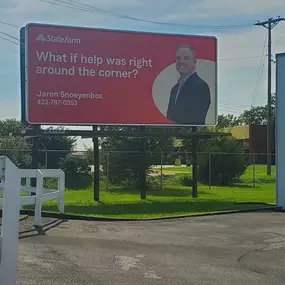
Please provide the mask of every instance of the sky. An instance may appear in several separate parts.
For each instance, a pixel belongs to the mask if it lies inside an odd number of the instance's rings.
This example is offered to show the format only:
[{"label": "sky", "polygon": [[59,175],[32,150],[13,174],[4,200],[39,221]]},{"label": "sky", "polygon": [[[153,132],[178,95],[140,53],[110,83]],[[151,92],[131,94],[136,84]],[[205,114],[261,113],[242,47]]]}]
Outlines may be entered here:
[{"label": "sky", "polygon": [[[231,0],[163,0],[159,1],[145,0],[0,0],[0,8],[0,120],[11,118],[20,119],[20,87],[19,48],[17,44],[19,36],[19,28],[31,22],[68,25],[154,32],[209,35],[216,36],[218,40],[218,110],[220,115],[230,113],[237,115],[253,106],[266,104],[267,94],[267,29],[253,25],[258,21],[264,21],[270,17],[285,16],[285,0],[273,0],[269,1],[261,0],[255,1],[241,0],[237,1]],[[280,22],[274,29],[272,33],[272,52],[274,61],[276,53],[285,52],[285,22]],[[91,140],[84,140],[78,139],[77,149],[82,150],[86,147],[91,146]],[[272,92],[275,92],[275,64],[272,63]],[[81,10],[75,7],[71,8],[65,7],[72,4],[77,5],[81,4]],[[123,18],[119,15],[146,20],[141,21]],[[113,16],[102,12],[103,9],[111,12]],[[149,22],[159,22],[163,24]]]}]

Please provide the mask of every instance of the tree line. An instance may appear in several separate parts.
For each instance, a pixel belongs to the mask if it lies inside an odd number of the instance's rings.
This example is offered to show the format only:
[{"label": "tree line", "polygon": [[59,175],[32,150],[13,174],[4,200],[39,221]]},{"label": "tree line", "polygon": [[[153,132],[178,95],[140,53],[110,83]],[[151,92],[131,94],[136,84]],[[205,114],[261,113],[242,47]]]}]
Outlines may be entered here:
[{"label": "tree line", "polygon": [[[221,128],[237,126],[244,125],[256,124],[259,125],[266,125],[267,123],[268,107],[267,105],[265,106],[260,106],[252,107],[248,110],[246,110],[239,116],[234,116],[233,114],[219,115],[218,118],[218,122],[217,127]],[[275,122],[275,94],[272,94],[272,103],[271,110],[273,125]]]},{"label": "tree line", "polygon": [[[192,140],[190,139],[172,137],[173,132],[178,129],[170,127],[166,128],[145,127],[146,130],[159,131],[163,130],[169,133],[169,137],[164,137],[132,138],[123,136],[119,137],[107,137],[99,139],[100,153],[101,176],[108,176],[109,182],[115,184],[123,184],[134,187],[138,183],[142,165],[147,175],[151,170],[151,165],[168,164],[172,164],[179,156],[178,152],[183,152],[187,153],[191,152]],[[90,167],[93,163],[93,152],[92,148],[87,148],[84,157],[77,157],[70,154],[76,150],[76,138],[65,136],[45,136],[40,139],[38,158],[39,168],[62,168],[69,176],[67,182],[70,187],[83,185],[87,186],[92,183],[92,177],[89,175],[90,171]],[[7,155],[19,168],[31,168],[32,156],[32,139],[19,136],[15,137],[8,134],[21,132],[21,122],[15,119],[9,119],[0,121],[0,155]],[[257,106],[245,111],[239,116],[235,116],[231,114],[221,115],[218,116],[218,123],[216,127],[201,127],[197,131],[223,131],[224,128],[229,127],[250,124],[266,124],[267,120],[267,106]],[[211,161],[217,166],[215,171],[212,166],[213,175],[212,182],[217,178],[222,183],[228,183],[233,180],[235,176],[243,172],[245,162],[242,158],[235,156],[225,156],[221,163]],[[223,152],[228,153],[232,152],[239,153],[243,153],[243,147],[238,141],[233,138],[226,138],[222,137],[218,138],[198,140],[198,152]],[[206,157],[200,157],[200,178],[204,181],[208,179],[207,168],[209,162]],[[141,127],[125,126],[104,126],[100,129],[107,130],[114,130],[123,132],[133,130],[141,130]],[[272,106],[273,122],[275,117],[275,96],[273,96]],[[221,175],[221,173],[228,172],[234,168],[227,165],[237,165],[230,175]],[[183,127],[179,131],[188,132],[192,132],[191,128]],[[144,145],[145,154],[143,158],[141,155],[141,149]],[[178,139],[179,139],[179,147],[176,146]],[[77,181],[81,181],[84,175],[83,183]],[[62,126],[57,128],[64,129]]]}]

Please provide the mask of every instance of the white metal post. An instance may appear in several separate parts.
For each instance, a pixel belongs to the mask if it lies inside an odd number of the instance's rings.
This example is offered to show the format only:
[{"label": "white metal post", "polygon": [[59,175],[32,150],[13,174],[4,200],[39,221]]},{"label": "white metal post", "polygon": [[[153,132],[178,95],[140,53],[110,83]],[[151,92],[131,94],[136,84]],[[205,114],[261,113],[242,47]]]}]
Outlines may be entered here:
[{"label": "white metal post", "polygon": [[43,182],[43,173],[39,170],[37,170],[36,181],[36,194],[35,211],[34,222],[34,226],[40,226],[41,224],[41,216],[42,200]]},{"label": "white metal post", "polygon": [[4,178],[3,197],[2,216],[1,239],[1,252],[0,275],[0,285],[16,285],[17,265],[18,242],[19,228],[20,204],[20,184],[21,182],[19,170],[7,157],[0,157],[1,171],[4,175],[3,180]]}]

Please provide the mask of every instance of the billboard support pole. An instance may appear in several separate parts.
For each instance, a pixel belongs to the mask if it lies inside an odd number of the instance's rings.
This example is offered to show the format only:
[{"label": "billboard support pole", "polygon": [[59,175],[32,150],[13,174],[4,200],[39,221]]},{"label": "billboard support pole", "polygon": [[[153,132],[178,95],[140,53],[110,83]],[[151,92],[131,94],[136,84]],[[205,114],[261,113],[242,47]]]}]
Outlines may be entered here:
[{"label": "billboard support pole", "polygon": [[[197,179],[198,181],[197,172],[197,163],[198,165],[197,158],[197,138],[194,136],[193,135],[192,142],[192,196],[193,198],[197,198],[198,195],[197,190]],[[196,133],[197,131],[197,127],[193,127],[192,129],[193,133]]]},{"label": "billboard support pole", "polygon": [[[38,169],[38,154],[40,146],[40,138],[38,137],[33,137],[32,140],[32,169]],[[31,185],[32,187],[36,187],[36,178],[31,178]],[[39,125],[35,125],[34,128],[35,131],[39,131],[41,128],[41,126]],[[35,193],[31,193],[31,195],[35,195]]]},{"label": "billboard support pole", "polygon": [[[93,188],[94,194],[94,201],[100,202],[99,201],[99,181],[100,177],[99,172],[99,141],[98,137],[93,137],[92,139],[93,143],[93,147],[94,165],[94,184]],[[97,131],[97,126],[93,126],[93,131]]]},{"label": "billboard support pole", "polygon": [[275,135],[276,141],[276,206],[282,208],[280,209],[285,210],[285,188],[284,190],[285,178],[284,174],[285,170],[285,150],[284,146],[285,142],[284,119],[285,95],[285,84],[284,80],[285,66],[285,51],[284,53],[280,53],[276,55],[276,122],[275,120],[276,127],[276,131]]},{"label": "billboard support pole", "polygon": [[[141,199],[144,200],[146,199],[146,174],[145,169],[146,151],[146,140],[143,136],[140,141],[140,147],[141,161],[141,165],[140,170],[141,168],[140,175],[140,181]],[[145,131],[145,127],[141,127],[141,131],[143,132]]]}]

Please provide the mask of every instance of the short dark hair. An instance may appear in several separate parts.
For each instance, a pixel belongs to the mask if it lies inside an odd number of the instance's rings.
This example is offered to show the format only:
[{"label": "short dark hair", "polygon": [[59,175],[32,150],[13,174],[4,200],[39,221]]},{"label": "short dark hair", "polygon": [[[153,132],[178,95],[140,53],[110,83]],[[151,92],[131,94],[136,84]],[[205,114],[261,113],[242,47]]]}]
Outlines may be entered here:
[{"label": "short dark hair", "polygon": [[193,56],[193,59],[196,65],[197,62],[197,59],[196,52],[191,45],[186,44],[182,44],[176,49],[178,50],[180,48],[188,48],[191,52]]}]

